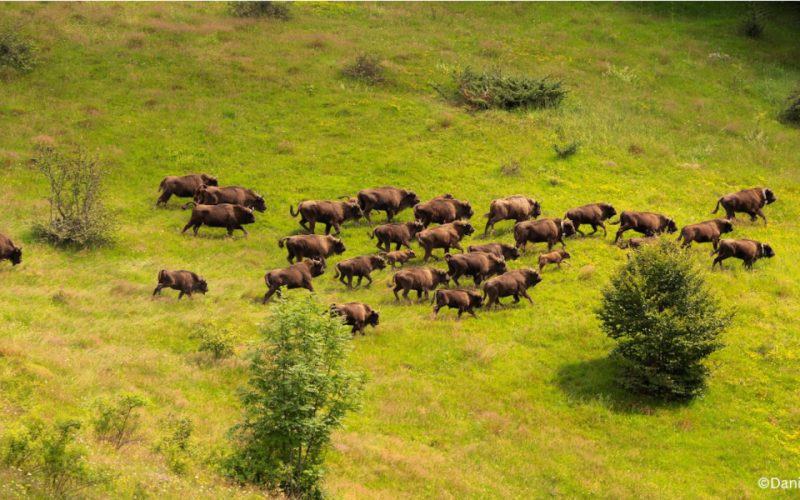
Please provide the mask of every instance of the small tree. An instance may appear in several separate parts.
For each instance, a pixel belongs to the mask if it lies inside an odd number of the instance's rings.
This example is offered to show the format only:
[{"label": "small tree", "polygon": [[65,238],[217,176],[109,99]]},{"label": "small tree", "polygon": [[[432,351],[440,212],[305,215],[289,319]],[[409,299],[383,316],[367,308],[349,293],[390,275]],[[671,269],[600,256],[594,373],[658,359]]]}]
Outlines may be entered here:
[{"label": "small tree", "polygon": [[365,375],[349,370],[350,334],[339,318],[332,318],[326,309],[309,297],[290,300],[282,299],[273,306],[269,324],[261,326],[262,341],[249,355],[251,361],[249,386],[239,392],[244,409],[244,421],[231,429],[236,451],[227,461],[226,467],[230,475],[239,481],[281,490],[290,497],[323,498],[321,484],[324,472],[324,457],[333,431],[342,427],[345,414],[359,409]]},{"label": "small tree", "polygon": [[234,17],[253,18],[258,18],[263,17],[284,20],[289,20],[291,17],[290,2],[258,1],[232,1],[227,3],[229,11]]},{"label": "small tree", "polygon": [[633,253],[629,261],[612,276],[610,285],[602,291],[602,305],[596,312],[605,333],[618,342],[611,355],[622,362],[620,382],[623,388],[635,393],[662,397],[666,399],[687,399],[700,394],[705,387],[708,370],[702,362],[711,354],[724,346],[717,338],[729,325],[732,315],[722,311],[718,301],[709,290],[703,276],[673,243],[664,242],[643,247]]},{"label": "small tree", "polygon": [[382,58],[378,55],[364,52],[357,55],[355,59],[350,63],[345,65],[342,69],[342,74],[350,78],[362,80],[372,83],[379,83],[385,81],[385,68],[382,64]]},{"label": "small tree", "polygon": [[32,70],[37,63],[36,53],[38,49],[34,43],[28,39],[21,36],[20,32],[22,27],[22,24],[12,25],[0,26],[0,67],[9,67],[23,72]]},{"label": "small tree", "polygon": [[800,82],[798,85],[788,98],[788,105],[779,115],[780,120],[784,123],[796,126],[800,126]]},{"label": "small tree", "polygon": [[140,415],[137,410],[147,405],[147,400],[140,395],[132,393],[123,393],[112,402],[104,400],[99,401],[97,407],[98,415],[92,422],[97,438],[101,441],[106,442],[118,450],[127,445],[138,440],[137,435]]},{"label": "small tree", "polygon": [[760,38],[762,35],[765,27],[764,23],[767,17],[766,11],[754,2],[748,2],[746,14],[740,23],[739,30],[740,34],[752,38]]}]

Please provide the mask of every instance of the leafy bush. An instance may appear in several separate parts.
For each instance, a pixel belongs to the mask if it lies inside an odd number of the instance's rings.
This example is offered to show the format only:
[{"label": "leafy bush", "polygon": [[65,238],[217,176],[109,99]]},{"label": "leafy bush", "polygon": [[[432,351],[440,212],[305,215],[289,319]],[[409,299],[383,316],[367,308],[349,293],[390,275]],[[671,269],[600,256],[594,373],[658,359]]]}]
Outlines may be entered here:
[{"label": "leafy bush", "polygon": [[574,155],[582,144],[581,142],[576,140],[568,144],[561,146],[557,144],[554,144],[554,149],[558,157],[562,159],[566,159],[570,156]]},{"label": "leafy bush", "polygon": [[523,108],[538,109],[558,107],[566,96],[569,90],[564,87],[561,81],[550,83],[546,77],[540,79],[526,75],[512,76],[503,74],[499,68],[490,71],[486,70],[478,72],[467,66],[462,72],[453,71],[451,75],[455,85],[454,91],[448,92],[437,86],[434,87],[447,99],[453,99],[457,105],[464,105],[472,111],[494,108],[505,109]]},{"label": "leafy bush", "polygon": [[98,439],[108,443],[118,450],[127,445],[138,440],[136,436],[138,429],[140,416],[137,410],[147,405],[147,401],[142,396],[131,393],[125,393],[118,396],[113,403],[101,399],[97,406],[98,414],[92,423]]},{"label": "leafy bush", "polygon": [[216,322],[212,320],[196,325],[190,338],[200,340],[199,352],[207,351],[212,353],[215,359],[225,358],[235,354],[235,347],[242,337],[239,331],[230,326],[221,326]]},{"label": "leafy bush", "polygon": [[753,38],[759,38],[762,36],[764,29],[764,23],[767,17],[766,11],[758,6],[753,2],[748,2],[745,18],[741,22],[739,28],[740,34]]},{"label": "leafy bush", "polygon": [[359,53],[352,63],[345,65],[342,69],[342,73],[348,77],[367,81],[373,83],[378,83],[385,80],[385,67],[381,64],[382,60],[378,55],[366,53]]},{"label": "leafy bush", "polygon": [[798,86],[790,95],[788,99],[789,103],[787,107],[780,113],[780,120],[785,123],[797,126],[800,126],[800,83]]},{"label": "leafy bush", "polygon": [[705,388],[708,371],[702,361],[724,345],[716,338],[730,325],[731,315],[722,311],[718,301],[710,292],[701,273],[693,267],[684,254],[671,242],[662,242],[640,248],[612,277],[610,285],[602,291],[602,305],[596,312],[605,333],[618,342],[611,355],[622,363],[620,382],[623,388],[632,392],[672,399],[686,399],[698,395]]},{"label": "leafy bush", "polygon": [[259,18],[263,17],[284,20],[289,20],[291,17],[290,2],[256,1],[232,1],[228,3],[228,8],[231,14],[236,17],[249,18]]},{"label": "leafy bush", "polygon": [[40,148],[35,168],[46,178],[50,188],[48,199],[50,203],[49,219],[35,222],[33,226],[34,233],[40,238],[54,244],[63,244],[70,243],[82,246],[97,245],[109,242],[112,238],[116,228],[115,223],[106,210],[101,199],[104,193],[104,183],[107,172],[99,158],[90,154],[79,145],[71,154],[63,155],[51,147]]},{"label": "leafy bush", "polygon": [[33,69],[38,62],[36,57],[37,47],[31,40],[25,38],[20,35],[21,25],[7,25],[0,27],[0,67],[6,66],[21,71],[29,71]]},{"label": "leafy bush", "polygon": [[324,457],[333,430],[341,428],[346,413],[359,409],[365,375],[349,370],[350,334],[339,318],[325,314],[326,309],[307,296],[290,301],[283,298],[273,306],[269,324],[261,326],[262,342],[248,354],[251,361],[249,387],[239,392],[244,409],[244,421],[230,429],[235,451],[225,462],[224,468],[230,476],[238,481],[281,490],[289,497],[322,498],[321,482],[324,474]]},{"label": "leafy bush", "polygon": [[191,437],[194,429],[194,424],[192,419],[188,417],[178,417],[170,413],[161,423],[163,435],[153,446],[153,451],[161,454],[165,457],[169,469],[176,474],[183,474],[189,471],[191,467],[193,456],[194,455],[191,441]]}]

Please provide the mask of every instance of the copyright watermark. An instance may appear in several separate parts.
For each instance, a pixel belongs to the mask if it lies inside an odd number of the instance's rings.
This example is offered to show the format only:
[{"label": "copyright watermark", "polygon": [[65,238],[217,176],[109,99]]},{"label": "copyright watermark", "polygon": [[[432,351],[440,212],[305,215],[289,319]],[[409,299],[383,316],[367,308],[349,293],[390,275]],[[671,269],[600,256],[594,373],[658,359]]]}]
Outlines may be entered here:
[{"label": "copyright watermark", "polygon": [[796,479],[784,479],[773,477],[771,478],[763,477],[758,480],[758,484],[760,488],[765,489],[800,489],[800,478]]}]

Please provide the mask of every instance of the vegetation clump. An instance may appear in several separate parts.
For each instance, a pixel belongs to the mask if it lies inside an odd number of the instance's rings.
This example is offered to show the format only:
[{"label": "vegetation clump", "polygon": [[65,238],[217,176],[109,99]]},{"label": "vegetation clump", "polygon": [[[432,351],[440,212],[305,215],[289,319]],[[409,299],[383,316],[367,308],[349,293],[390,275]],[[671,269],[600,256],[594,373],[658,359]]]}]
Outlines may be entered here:
[{"label": "vegetation clump", "polygon": [[356,79],[363,80],[373,83],[379,83],[385,80],[385,67],[381,64],[382,60],[380,56],[364,52],[357,55],[354,61],[346,65],[342,68],[342,72],[345,76]]},{"label": "vegetation clump", "polygon": [[748,2],[746,14],[739,27],[740,34],[751,38],[760,38],[763,33],[765,25],[764,24],[767,17],[766,11],[758,6],[753,2]]},{"label": "vegetation clump", "polygon": [[236,345],[241,339],[241,335],[238,330],[229,325],[220,326],[216,321],[207,321],[196,325],[193,332],[189,338],[200,339],[200,345],[198,350],[202,352],[206,351],[211,353],[215,359],[220,359],[229,357],[235,354],[235,349]]},{"label": "vegetation clump", "polygon": [[228,3],[228,8],[231,14],[236,17],[247,18],[269,18],[281,20],[287,20],[291,19],[291,10],[288,2],[258,1],[232,1]]},{"label": "vegetation clump", "polygon": [[800,126],[800,83],[798,83],[798,87],[792,92],[788,98],[788,106],[781,112],[779,117],[782,122],[791,125]]},{"label": "vegetation clump", "polygon": [[179,417],[173,414],[169,414],[161,423],[163,435],[153,446],[153,451],[162,454],[166,460],[168,468],[176,474],[183,474],[189,471],[194,457],[194,451],[192,445],[192,435],[194,431],[194,421],[188,417]]},{"label": "vegetation clump", "polygon": [[565,159],[575,154],[578,150],[583,142],[575,140],[570,143],[565,145],[561,145],[555,144],[553,146],[557,156],[561,159]]},{"label": "vegetation clump", "polygon": [[129,444],[138,440],[137,435],[139,428],[139,409],[147,405],[147,401],[141,395],[130,393],[119,395],[113,403],[102,399],[97,406],[98,415],[92,423],[98,440],[106,442],[118,450]]},{"label": "vegetation clump", "polygon": [[25,72],[32,70],[38,63],[36,55],[39,48],[30,40],[20,35],[21,25],[7,25],[0,27],[0,67],[8,67]]}]

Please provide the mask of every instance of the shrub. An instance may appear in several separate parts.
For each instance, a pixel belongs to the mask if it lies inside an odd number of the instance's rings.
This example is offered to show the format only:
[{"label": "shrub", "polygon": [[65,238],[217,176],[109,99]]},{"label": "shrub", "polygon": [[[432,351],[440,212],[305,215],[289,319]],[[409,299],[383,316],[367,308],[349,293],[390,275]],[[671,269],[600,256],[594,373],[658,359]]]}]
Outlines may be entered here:
[{"label": "shrub", "polygon": [[478,72],[467,66],[462,72],[453,71],[451,75],[455,85],[454,91],[447,92],[438,86],[434,86],[445,99],[453,99],[457,105],[463,105],[472,111],[494,108],[504,109],[525,108],[535,109],[552,108],[559,106],[569,91],[563,85],[561,81],[550,83],[546,77],[540,79],[526,75],[512,76],[503,74],[499,68],[490,71],[486,70]]},{"label": "shrub", "polygon": [[290,2],[256,1],[232,1],[228,3],[228,8],[231,14],[236,17],[249,18],[270,18],[282,20],[289,20],[291,17]]},{"label": "shrub", "polygon": [[36,57],[37,47],[32,41],[21,36],[20,32],[22,25],[8,25],[0,27],[0,67],[8,67],[24,72],[32,70],[38,62]]},{"label": "shrub", "polygon": [[596,313],[601,322],[603,331],[618,342],[611,355],[621,361],[622,369],[619,381],[623,388],[634,393],[662,397],[666,399],[688,399],[701,393],[705,386],[708,372],[702,361],[724,345],[717,338],[729,325],[732,315],[722,311],[718,301],[710,292],[703,276],[673,243],[662,242],[658,244],[644,246],[630,256],[630,260],[616,271],[609,286],[602,291],[602,304]]},{"label": "shrub", "polygon": [[97,405],[98,415],[92,422],[97,438],[101,441],[106,442],[118,450],[127,445],[138,440],[136,436],[138,429],[140,416],[137,410],[147,405],[147,401],[142,396],[131,393],[120,394],[112,403],[102,399]]},{"label": "shrub", "polygon": [[261,326],[262,340],[248,355],[251,361],[249,386],[239,392],[244,410],[244,421],[230,429],[235,451],[223,464],[228,475],[238,481],[281,490],[289,497],[322,498],[321,482],[324,474],[324,455],[330,442],[331,432],[341,427],[346,413],[359,409],[365,376],[349,370],[350,334],[339,318],[325,314],[327,310],[308,296],[290,301],[283,298],[273,306],[269,324]]},{"label": "shrub", "polygon": [[101,199],[104,193],[104,183],[107,172],[99,158],[90,154],[83,148],[79,146],[71,153],[63,155],[51,147],[41,147],[34,167],[47,179],[50,190],[48,198],[50,205],[49,219],[35,222],[33,226],[34,233],[40,238],[54,244],[63,244],[70,243],[82,246],[97,245],[109,242],[112,238],[116,227],[114,222],[106,210]]},{"label": "shrub", "polygon": [[207,351],[212,353],[215,359],[219,359],[229,357],[235,354],[235,346],[241,339],[241,335],[239,331],[230,326],[220,326],[216,321],[208,321],[195,326],[194,330],[190,338],[200,340],[199,352]]},{"label": "shrub", "polygon": [[191,438],[194,428],[194,424],[192,419],[188,417],[180,417],[170,414],[161,423],[163,434],[153,447],[153,451],[161,454],[165,457],[169,469],[176,474],[184,474],[190,469],[194,452],[192,447]]},{"label": "shrub", "polygon": [[514,159],[509,160],[501,162],[501,174],[507,176],[522,176],[522,168],[519,162]]},{"label": "shrub", "polygon": [[765,10],[759,7],[753,2],[748,2],[746,14],[739,27],[740,34],[752,38],[759,38],[762,36],[764,29],[764,25],[767,15]]},{"label": "shrub", "polygon": [[385,80],[385,67],[381,64],[382,60],[380,56],[374,54],[364,53],[359,53],[352,63],[346,65],[342,68],[342,72],[345,76],[356,79],[363,80],[373,83],[378,83]]},{"label": "shrub", "polygon": [[561,146],[555,143],[553,146],[557,156],[562,159],[566,159],[570,156],[574,155],[582,144],[581,142],[576,140],[568,144]]},{"label": "shrub", "polygon": [[789,102],[787,106],[780,114],[779,118],[783,123],[800,126],[800,82],[797,88],[792,92],[787,100]]}]

